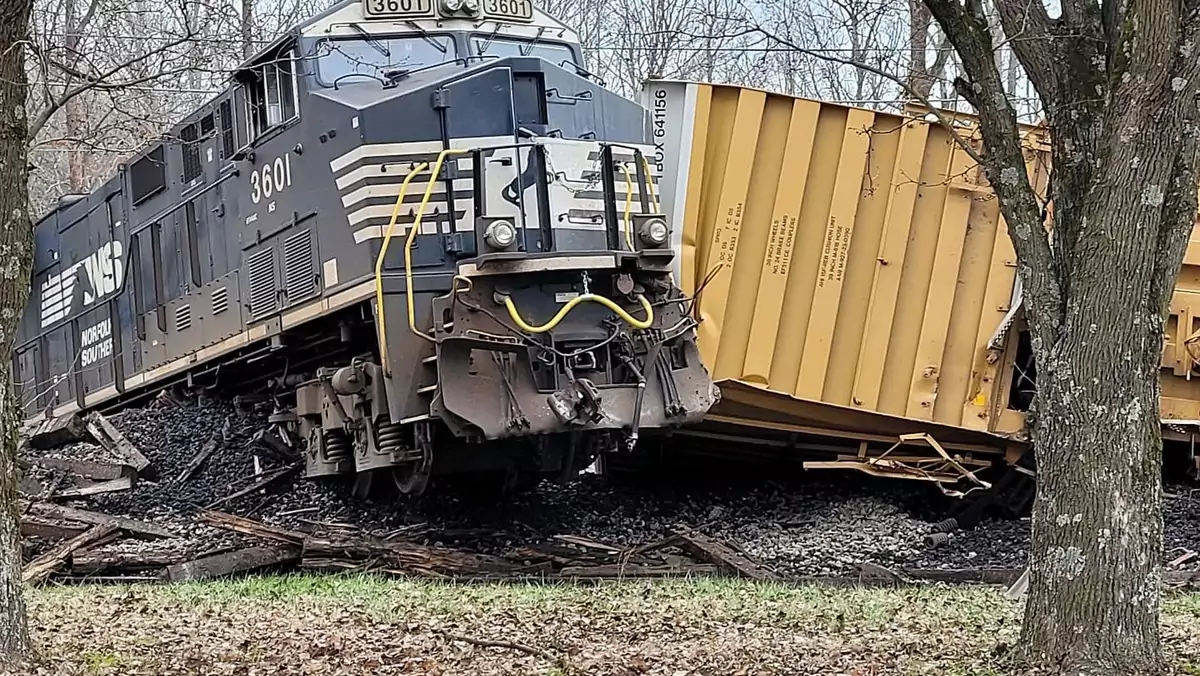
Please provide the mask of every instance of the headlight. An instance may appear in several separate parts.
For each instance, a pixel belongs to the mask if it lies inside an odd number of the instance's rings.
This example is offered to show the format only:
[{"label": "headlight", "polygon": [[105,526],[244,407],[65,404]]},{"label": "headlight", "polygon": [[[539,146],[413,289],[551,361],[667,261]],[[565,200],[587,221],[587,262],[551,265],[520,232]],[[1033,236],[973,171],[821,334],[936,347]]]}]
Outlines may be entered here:
[{"label": "headlight", "polygon": [[491,223],[486,229],[484,235],[486,243],[491,247],[495,249],[506,249],[514,243],[516,238],[516,229],[510,222],[501,220]]},{"label": "headlight", "polygon": [[654,246],[661,246],[666,243],[669,235],[669,229],[665,221],[660,218],[654,218],[646,221],[641,228],[639,234],[644,243]]},{"label": "headlight", "polygon": [[479,8],[479,0],[463,0],[464,5],[468,12],[474,13],[478,12]]},{"label": "headlight", "polygon": [[463,4],[463,0],[442,0],[442,6],[445,11],[450,12],[456,12],[461,8]]}]

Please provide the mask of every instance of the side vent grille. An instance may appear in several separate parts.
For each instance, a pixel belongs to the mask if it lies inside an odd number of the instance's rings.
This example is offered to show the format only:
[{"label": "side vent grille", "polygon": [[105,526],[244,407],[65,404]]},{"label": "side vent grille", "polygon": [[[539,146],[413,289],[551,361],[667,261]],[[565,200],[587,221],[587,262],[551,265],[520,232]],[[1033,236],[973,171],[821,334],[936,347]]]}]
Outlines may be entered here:
[{"label": "side vent grille", "polygon": [[213,291],[211,299],[212,305],[212,311],[215,316],[224,312],[228,309],[228,291],[227,287],[221,287]]},{"label": "side vent grille", "polygon": [[175,331],[184,331],[191,327],[192,321],[192,317],[190,309],[190,305],[181,305],[176,308],[175,313]]},{"label": "side vent grille", "polygon": [[286,239],[283,246],[284,252],[284,288],[289,303],[294,303],[312,294],[316,287],[316,280],[313,259],[311,230],[305,230]]},{"label": "side vent grille", "polygon": [[277,295],[274,254],[274,249],[265,249],[248,257],[247,261],[250,298],[250,314],[252,319],[258,319],[274,312],[277,308]]},{"label": "side vent grille", "polygon": [[221,101],[219,108],[219,112],[222,136],[222,159],[228,159],[233,155],[235,150],[235,134],[231,102],[229,100]]}]

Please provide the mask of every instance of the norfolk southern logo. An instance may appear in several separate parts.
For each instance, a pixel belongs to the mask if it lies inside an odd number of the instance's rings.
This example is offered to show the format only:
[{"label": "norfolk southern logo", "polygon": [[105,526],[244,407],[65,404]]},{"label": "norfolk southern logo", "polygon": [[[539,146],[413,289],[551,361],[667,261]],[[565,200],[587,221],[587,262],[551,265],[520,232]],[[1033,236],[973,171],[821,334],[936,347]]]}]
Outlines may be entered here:
[{"label": "norfolk southern logo", "polygon": [[123,244],[119,241],[113,241],[103,245],[89,256],[50,276],[42,284],[40,290],[40,321],[43,328],[70,316],[75,309],[83,310],[93,305],[102,298],[118,290],[123,277]]},{"label": "norfolk southern logo", "polygon": [[[528,153],[522,172],[502,189],[501,195],[504,200],[514,206],[521,207],[521,198],[527,189],[536,185],[539,173],[538,168],[539,162],[535,151],[532,147]],[[546,173],[546,180],[552,181],[554,177]]]}]

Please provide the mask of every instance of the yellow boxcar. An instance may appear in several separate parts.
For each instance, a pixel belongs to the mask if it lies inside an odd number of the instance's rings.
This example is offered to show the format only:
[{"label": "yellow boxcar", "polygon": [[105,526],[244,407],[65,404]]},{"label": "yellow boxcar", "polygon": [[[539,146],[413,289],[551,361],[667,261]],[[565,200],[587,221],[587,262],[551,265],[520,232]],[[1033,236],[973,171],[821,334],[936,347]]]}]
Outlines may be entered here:
[{"label": "yellow boxcar", "polygon": [[[676,273],[687,293],[698,293],[702,357],[723,390],[723,400],[710,418],[713,424],[857,442],[859,452],[839,455],[835,461],[875,473],[951,479],[962,472],[947,464],[942,449],[960,460],[974,453],[1008,452],[1011,460],[1024,447],[1025,411],[1032,395],[1032,360],[1023,334],[1015,256],[998,203],[981,170],[943,125],[922,118],[844,106],[739,87],[671,81],[649,81],[643,93],[655,139],[662,207],[675,225]],[[1200,383],[1192,378],[1200,350],[1189,346],[1200,311],[1200,231],[1194,231],[1172,305],[1163,359],[1162,414],[1169,433],[1189,435],[1200,417]],[[1036,188],[1045,191],[1050,153],[1043,128],[1024,127],[1027,166]],[[961,137],[978,144],[973,117],[959,116],[952,122]],[[909,444],[901,451],[888,446],[902,435]],[[876,462],[885,449],[896,462]]]}]

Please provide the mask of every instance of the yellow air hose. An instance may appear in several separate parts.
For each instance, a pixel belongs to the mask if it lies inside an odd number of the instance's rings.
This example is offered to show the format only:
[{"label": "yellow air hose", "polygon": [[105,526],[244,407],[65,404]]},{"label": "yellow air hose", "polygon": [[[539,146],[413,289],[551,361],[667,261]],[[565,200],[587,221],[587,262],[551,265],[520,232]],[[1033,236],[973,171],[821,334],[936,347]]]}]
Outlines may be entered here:
[{"label": "yellow air hose", "polygon": [[624,321],[634,328],[644,330],[653,325],[654,315],[652,306],[642,294],[638,294],[637,298],[646,313],[645,319],[641,320],[636,319],[613,301],[605,297],[594,294],[584,294],[574,298],[562,306],[556,315],[545,324],[538,326],[531,325],[522,318],[515,304],[510,297],[505,297],[504,304],[510,317],[519,328],[528,333],[537,334],[547,332],[555,328],[573,308],[584,302],[594,302],[602,305],[609,309]]}]

